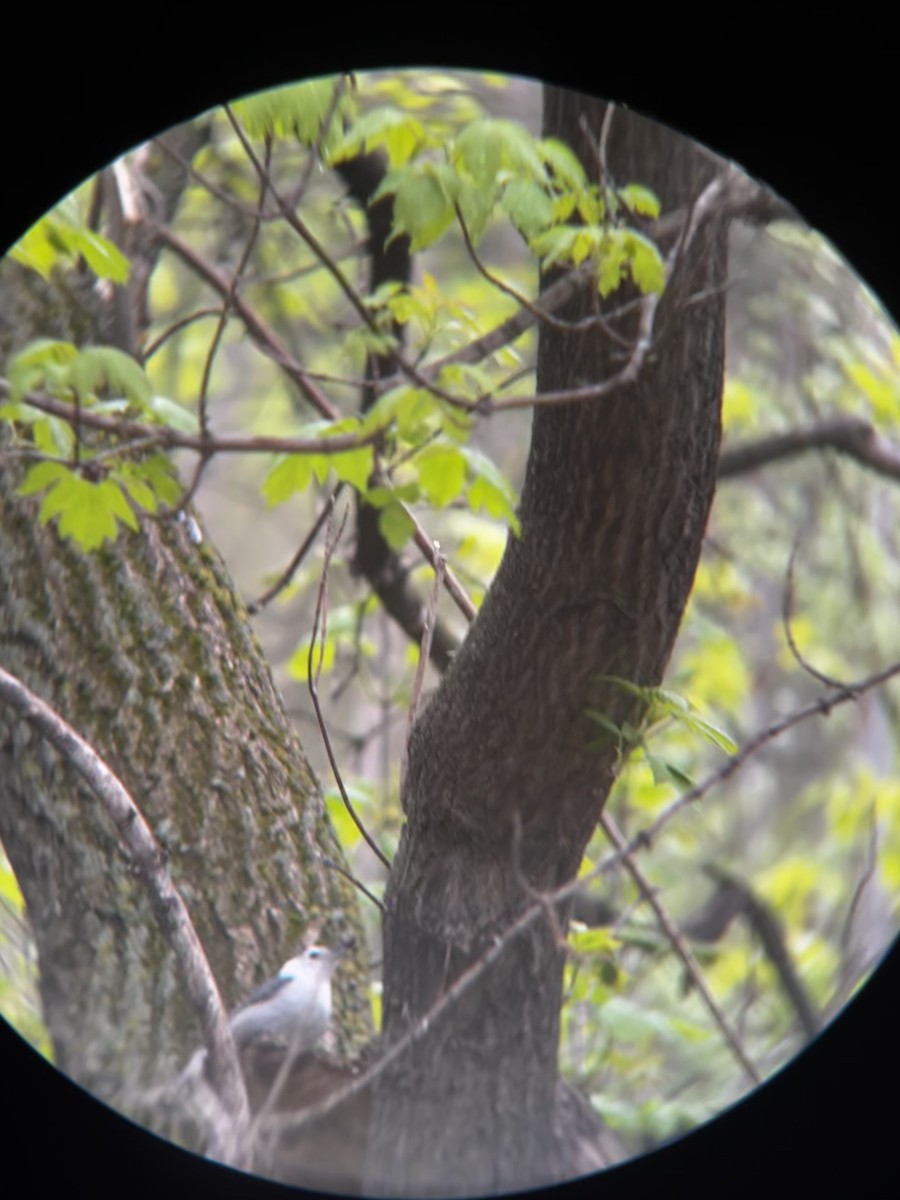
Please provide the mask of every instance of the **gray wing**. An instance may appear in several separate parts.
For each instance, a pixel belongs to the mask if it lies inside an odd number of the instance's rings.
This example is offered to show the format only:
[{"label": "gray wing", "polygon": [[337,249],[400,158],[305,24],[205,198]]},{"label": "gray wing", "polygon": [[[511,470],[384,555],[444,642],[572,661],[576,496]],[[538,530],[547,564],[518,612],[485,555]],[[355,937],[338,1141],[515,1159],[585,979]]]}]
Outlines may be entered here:
[{"label": "gray wing", "polygon": [[291,981],[289,977],[275,976],[260,986],[243,1002],[234,1010],[234,1015],[244,1011],[254,1005],[259,1004],[271,999],[286,987]]}]

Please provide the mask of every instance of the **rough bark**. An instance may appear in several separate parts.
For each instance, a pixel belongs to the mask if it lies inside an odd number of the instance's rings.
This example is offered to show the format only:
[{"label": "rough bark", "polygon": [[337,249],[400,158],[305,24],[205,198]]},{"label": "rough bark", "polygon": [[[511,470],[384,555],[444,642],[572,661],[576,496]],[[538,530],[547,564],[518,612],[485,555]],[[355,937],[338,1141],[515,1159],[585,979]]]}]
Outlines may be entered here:
[{"label": "rough bark", "polygon": [[[15,477],[6,463],[0,469],[0,568],[6,591],[0,615],[0,651],[4,665],[61,712],[112,766],[136,800],[168,853],[168,866],[186,901],[229,1004],[292,953],[314,915],[332,914],[325,937],[349,933],[347,883],[324,867],[321,858],[340,855],[324,815],[320,793],[222,564],[208,543],[196,547],[184,530],[145,522],[141,532],[90,558],[61,545],[54,531],[38,526],[35,503],[14,496]],[[139,1089],[197,1042],[197,1025],[178,999],[172,960],[107,818],[67,766],[7,711],[0,719],[0,834],[20,884],[39,951],[44,1011],[58,1065],[96,1094],[111,1101]]]},{"label": "rough bark", "polygon": [[[414,730],[403,802],[407,818],[386,897],[384,1035],[396,1040],[533,900],[533,889],[548,889],[574,877],[614,776],[615,748],[601,755],[586,746],[596,732],[585,710],[600,709],[619,722],[629,713],[627,695],[596,680],[602,674],[654,685],[663,675],[692,582],[714,489],[719,438],[723,351],[725,252],[724,227],[708,227],[682,258],[657,312],[654,345],[637,381],[597,403],[538,409],[520,511],[522,537],[511,538],[498,574],[465,643]],[[557,1066],[563,952],[546,920],[516,939],[485,979],[383,1078],[376,1099],[369,1187],[402,1194],[465,1194],[536,1186],[583,1170],[559,1114]],[[692,202],[717,170],[713,156],[664,128],[620,111],[612,118],[608,163],[617,183],[642,182],[657,191],[667,211]],[[598,332],[587,334],[541,329],[537,382],[543,392],[605,379],[622,366],[621,347]],[[545,133],[574,145],[590,173],[596,174],[596,160],[579,124],[583,114],[595,139],[602,127],[603,103],[550,89],[546,96]],[[562,315],[575,320],[590,311],[591,295],[584,291]]]},{"label": "rough bark", "polygon": [[[90,556],[73,549],[37,520],[37,503],[15,495],[25,466],[5,446],[0,462],[0,662],[48,702],[88,740],[124,782],[167,852],[169,869],[188,906],[228,1006],[233,1004],[295,952],[311,928],[327,941],[352,937],[362,950],[356,896],[346,879],[323,863],[341,856],[324,811],[322,796],[226,570],[207,538],[197,545],[180,523],[141,519],[141,530]],[[197,1045],[200,1027],[180,996],[173,960],[110,822],[75,773],[8,710],[0,710],[0,836],[21,888],[39,954],[41,999],[57,1065],[91,1092],[123,1109],[145,1115],[147,1085],[169,1077]],[[135,270],[129,295],[104,293],[74,271],[48,282],[6,260],[0,290],[0,359],[34,336],[56,336],[80,343],[117,341],[130,350],[143,325],[143,294],[158,248],[149,240],[130,247]],[[334,981],[341,1049],[347,1051],[368,1037],[370,1014],[359,970],[347,964]],[[165,161],[154,179],[163,217],[171,217],[183,179],[169,178]],[[135,317],[122,325],[123,302]]]}]

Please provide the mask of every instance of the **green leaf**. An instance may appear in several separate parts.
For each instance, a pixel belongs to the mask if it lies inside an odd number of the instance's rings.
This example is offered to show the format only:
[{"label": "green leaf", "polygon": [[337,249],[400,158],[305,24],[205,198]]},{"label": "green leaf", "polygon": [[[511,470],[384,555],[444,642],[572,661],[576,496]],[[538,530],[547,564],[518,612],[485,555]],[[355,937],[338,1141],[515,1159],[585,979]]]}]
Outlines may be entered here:
[{"label": "green leaf", "polygon": [[680,718],[684,713],[689,713],[691,705],[689,700],[685,700],[684,696],[679,696],[677,691],[672,691],[667,688],[653,688],[649,690],[651,698],[669,713]]},{"label": "green leaf", "polygon": [[11,251],[11,257],[49,280],[53,267],[63,260],[73,261],[80,256],[97,276],[120,284],[126,282],[130,271],[129,261],[114,244],[101,235],[85,227],[76,226],[55,212],[47,216],[33,226]]},{"label": "green leaf", "polygon": [[547,229],[531,239],[530,248],[542,260],[542,264],[546,269],[558,262],[571,261],[576,240],[583,231],[581,227],[565,225]]},{"label": "green leaf", "polygon": [[586,714],[590,720],[599,725],[608,732],[613,735],[615,739],[621,741],[623,737],[623,731],[617,724],[604,714],[596,710],[588,709]]},{"label": "green leaf", "polygon": [[121,474],[120,481],[127,491],[132,500],[140,507],[149,512],[155,512],[157,508],[156,496],[148,483],[137,475],[129,471]]},{"label": "green leaf", "polygon": [[624,240],[625,250],[629,257],[630,272],[635,283],[642,293],[662,294],[665,283],[665,265],[658,248],[652,241],[636,231],[629,231]]},{"label": "green leaf", "polygon": [[81,351],[72,366],[71,377],[73,386],[83,403],[104,388],[114,393],[122,393],[128,398],[142,407],[149,407],[152,396],[152,388],[144,370],[133,358],[113,347],[88,347]]},{"label": "green leaf", "polygon": [[577,952],[583,954],[610,954],[616,951],[621,945],[621,940],[605,928],[592,928],[590,929],[574,929],[570,931],[568,941]]},{"label": "green leaf", "polygon": [[338,480],[349,483],[355,490],[361,494],[365,492],[374,466],[374,451],[372,446],[366,446],[356,450],[330,456],[330,464],[333,469]]},{"label": "green leaf", "polygon": [[[322,675],[327,675],[333,667],[336,654],[336,644],[333,636],[329,633],[324,640],[318,639],[312,658],[312,668],[314,675],[317,671]],[[299,680],[306,681],[309,676],[309,655],[310,639],[306,638],[297,647],[286,663],[286,668],[290,677]]]},{"label": "green leaf", "polygon": [[294,493],[303,491],[308,487],[312,477],[312,467],[310,456],[288,454],[278,458],[266,477],[261,487],[261,494],[270,508],[285,501]]},{"label": "green leaf", "polygon": [[393,502],[381,510],[378,523],[380,532],[392,550],[397,551],[402,549],[414,532],[415,527],[410,517],[398,502]]},{"label": "green leaf", "polygon": [[[252,138],[272,136],[281,138],[294,134],[303,144],[312,145],[319,137],[323,121],[332,105],[336,83],[334,79],[324,78],[265,91],[239,101],[233,105],[233,110]],[[348,99],[344,96],[332,118],[332,126],[339,112],[347,111]]]},{"label": "green leaf", "polygon": [[659,216],[661,209],[660,199],[650,189],[640,185],[632,183],[618,190],[617,195],[624,205],[632,212],[655,219]]},{"label": "green leaf", "polygon": [[716,745],[726,753],[732,754],[737,751],[737,744],[726,731],[711,722],[692,713],[681,717],[682,724],[699,733],[708,741]]},{"label": "green leaf", "polygon": [[473,478],[467,493],[470,507],[475,511],[482,509],[490,515],[504,519],[517,536],[520,531],[520,524],[514,509],[517,499],[513,488],[491,459],[471,447],[460,447],[460,452],[464,455]]},{"label": "green leaf", "polygon": [[503,119],[485,118],[470,123],[457,137],[453,153],[454,163],[464,169],[481,188],[493,190],[502,171],[522,178],[546,179],[543,158],[543,150],[526,128],[518,123]]},{"label": "green leaf", "polygon": [[133,473],[145,481],[161,503],[171,506],[180,500],[182,489],[174,465],[164,454],[159,453],[141,459],[139,463],[133,464]]},{"label": "green leaf", "polygon": [[31,431],[36,449],[49,456],[70,457],[74,444],[74,436],[71,426],[60,418],[49,416],[42,416],[33,423]]},{"label": "green leaf", "polygon": [[71,472],[69,468],[63,464],[52,462],[39,462],[28,469],[21,483],[16,490],[17,495],[26,496],[38,493],[54,483],[69,476]]},{"label": "green leaf", "polygon": [[49,239],[46,220],[36,223],[9,252],[11,258],[49,280],[53,268],[59,260],[65,249]]},{"label": "green leaf", "polygon": [[596,682],[612,684],[624,690],[638,698],[649,702],[650,696],[647,694],[654,689],[644,688],[624,678],[610,675],[603,674],[591,676]]},{"label": "green leaf", "polygon": [[454,207],[458,186],[455,174],[449,165],[426,163],[419,167],[404,168],[388,173],[373,197],[373,202],[386,194],[394,194],[392,241],[405,233],[411,238],[410,247],[412,253],[425,248],[437,240],[455,218]]},{"label": "green leaf", "polygon": [[600,295],[605,298],[621,285],[629,261],[621,230],[611,230],[598,245],[599,260],[598,265],[597,285]]},{"label": "green leaf", "polygon": [[149,412],[163,424],[179,432],[188,433],[193,433],[197,432],[198,422],[196,416],[182,405],[166,397],[153,395],[149,399],[146,406]]},{"label": "green leaf", "polygon": [[434,444],[424,448],[415,457],[414,462],[418,468],[418,483],[422,493],[431,504],[438,508],[443,508],[459,495],[465,484],[467,469],[467,462],[463,453],[455,446],[444,444]]},{"label": "green leaf", "polygon": [[401,166],[414,156],[427,141],[426,132],[420,121],[407,112],[392,106],[382,106],[359,117],[333,150],[330,156],[331,163],[343,161],[357,154],[361,146],[368,152],[381,148],[386,151],[391,169]]},{"label": "green leaf", "polygon": [[43,525],[58,516],[58,531],[61,537],[72,540],[84,551],[94,550],[108,540],[113,542],[118,534],[116,518],[136,531],[138,526],[135,515],[118,485],[110,479],[95,483],[67,470],[65,478],[60,478],[43,499],[39,512],[39,519]]},{"label": "green leaf", "polygon": [[427,432],[426,421],[435,413],[436,401],[427,390],[415,388],[404,385],[390,390],[379,397],[364,418],[360,428],[364,434],[388,427],[392,421],[396,424],[397,435],[408,441],[416,441]]},{"label": "green leaf", "polygon": [[[325,802],[331,824],[345,853],[351,853],[363,838],[359,829],[350,815],[339,791],[328,791],[325,796]],[[351,785],[345,785],[348,795],[357,812],[372,800],[368,791],[358,787],[354,789]]]},{"label": "green leaf", "polygon": [[538,142],[538,149],[547,164],[551,167],[554,177],[560,182],[570,188],[580,190],[587,187],[587,178],[582,165],[576,154],[563,142],[550,138]]},{"label": "green leaf", "polygon": [[525,180],[513,180],[505,187],[501,201],[501,206],[508,216],[514,226],[526,240],[531,240],[553,223],[553,205],[544,188],[533,182]]},{"label": "green leaf", "polygon": [[124,284],[128,279],[131,267],[130,262],[112,242],[89,228],[75,230],[74,246],[97,277],[107,279],[117,284]]},{"label": "green leaf", "polygon": [[38,339],[31,342],[11,360],[9,367],[10,400],[13,405],[18,405],[28,391],[38,390],[48,380],[52,391],[64,390],[67,384],[71,365],[78,357],[78,350],[72,343],[50,339]]},{"label": "green leaf", "polygon": [[695,786],[692,778],[674,764],[655,755],[644,746],[644,754],[653,776],[653,780],[656,784],[668,782],[675,784],[681,791],[689,791]]},{"label": "green leaf", "polygon": [[472,243],[477,246],[484,232],[495,205],[496,189],[486,189],[468,179],[459,182],[457,193],[457,201],[467,232]]}]

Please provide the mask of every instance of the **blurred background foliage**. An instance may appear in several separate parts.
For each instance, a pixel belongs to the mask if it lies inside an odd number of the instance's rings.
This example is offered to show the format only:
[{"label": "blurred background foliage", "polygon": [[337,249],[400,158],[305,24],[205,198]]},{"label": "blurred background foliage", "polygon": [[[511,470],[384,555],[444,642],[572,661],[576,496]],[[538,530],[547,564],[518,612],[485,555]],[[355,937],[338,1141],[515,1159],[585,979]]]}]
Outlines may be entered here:
[{"label": "blurred background foliage", "polygon": [[[897,696],[885,688],[788,730],[670,823],[639,862],[658,898],[688,938],[711,989],[763,1076],[787,1061],[810,1036],[752,919],[751,901],[775,918],[807,1003],[820,1028],[845,1003],[895,935],[900,904],[900,785],[897,781]],[[828,690],[800,666],[785,637],[784,607],[792,549],[791,632],[804,659],[837,680],[858,680],[900,657],[896,601],[900,579],[900,494],[896,482],[832,450],[818,450],[722,478],[695,586],[666,684],[741,745],[750,736]],[[571,937],[561,1063],[633,1153],[704,1120],[741,1095],[747,1084],[688,975],[627,872],[618,869],[589,882]],[[890,441],[900,438],[900,339],[876,301],[824,239],[796,222],[733,226],[723,453],[755,440],[853,414]],[[327,136],[320,135],[335,93],[331,82],[260,96],[233,109],[282,194],[299,196],[302,219],[364,297],[368,291],[365,217],[327,162],[362,146],[383,148],[393,169],[441,163],[444,149],[486,114],[539,134],[541,88],[529,80],[403,71],[360,76],[341,94]],[[345,784],[357,811],[390,856],[400,835],[399,764],[418,652],[351,568],[349,533],[332,561],[320,693]],[[240,294],[343,413],[355,414],[371,336],[324,264],[269,204],[241,278]],[[271,455],[220,455],[211,461],[196,496],[197,510],[249,603],[278,578],[308,532],[335,482],[327,461],[282,487]],[[498,413],[455,438],[446,413],[422,417],[424,436],[483,455],[484,493],[465,489],[454,454],[407,494],[477,606],[502,556],[510,520],[494,468],[518,491],[527,457],[529,412]],[[410,289],[369,299],[372,310],[405,321],[407,356],[426,362],[456,349],[517,311],[517,301],[476,271],[456,221],[424,231]],[[287,586],[252,621],[322,782],[334,824],[356,876],[377,896],[385,875],[347,814],[327,762],[307,689],[309,642],[324,553],[321,536]],[[172,230],[201,258],[228,277],[250,242],[260,182],[226,113],[218,111],[196,118],[203,135]],[[222,303],[199,274],[174,253],[163,252],[152,275],[143,361],[154,392],[194,414]],[[309,425],[293,385],[232,315],[211,365],[208,388],[211,425],[218,432],[291,435]],[[685,788],[723,766],[724,751],[681,722],[669,720],[624,762],[608,809],[627,836],[646,826]],[[49,1048],[40,1022],[34,957],[16,884],[4,859],[0,864],[0,1012],[45,1054]],[[63,259],[94,254],[109,279],[119,265],[87,228],[94,184],[89,181],[29,235],[31,255],[49,254],[48,280],[69,269]],[[539,265],[505,210],[486,217],[478,257],[518,292],[536,297]],[[515,377],[517,392],[534,385],[535,330],[483,363],[478,386]],[[403,558],[425,597],[432,569],[408,546]],[[378,910],[364,900],[374,963],[380,958]],[[440,616],[462,639],[466,623],[444,594]],[[584,864],[585,874],[611,850],[599,829]],[[183,482],[190,478],[194,457],[177,452]],[[429,666],[425,693],[439,681]]]}]

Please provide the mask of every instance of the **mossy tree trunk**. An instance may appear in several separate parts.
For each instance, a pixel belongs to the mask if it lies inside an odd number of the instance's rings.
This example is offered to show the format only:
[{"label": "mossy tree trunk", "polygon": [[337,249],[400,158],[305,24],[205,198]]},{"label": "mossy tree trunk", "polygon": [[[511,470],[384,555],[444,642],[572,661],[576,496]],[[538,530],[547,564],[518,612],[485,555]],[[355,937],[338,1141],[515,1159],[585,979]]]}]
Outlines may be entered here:
[{"label": "mossy tree trunk", "polygon": [[[142,519],[140,532],[87,556],[38,523],[36,500],[15,495],[26,464],[0,453],[0,662],[68,720],[118,774],[163,846],[172,877],[187,903],[228,1007],[303,945],[311,926],[327,942],[353,935],[363,950],[356,895],[347,880],[324,863],[342,857],[325,814],[322,795],[227,571],[208,539],[197,544],[182,523]],[[80,777],[8,709],[0,709],[0,836],[21,888],[39,956],[41,1000],[56,1063],[92,1093],[126,1111],[142,1113],[147,1086],[168,1078],[198,1044],[200,1029],[179,988],[173,959],[109,819]],[[131,247],[133,291],[117,288],[107,297],[78,275],[48,284],[9,260],[3,263],[0,359],[37,336],[114,344],[133,352],[157,247],[146,239]],[[342,1046],[360,1045],[371,1033],[367,994],[361,974],[344,966],[335,984]],[[154,181],[170,217],[184,182],[161,156]],[[188,158],[196,147],[197,125],[174,133]]]}]

